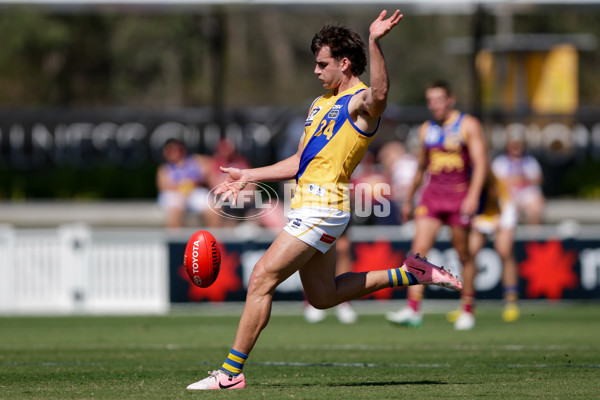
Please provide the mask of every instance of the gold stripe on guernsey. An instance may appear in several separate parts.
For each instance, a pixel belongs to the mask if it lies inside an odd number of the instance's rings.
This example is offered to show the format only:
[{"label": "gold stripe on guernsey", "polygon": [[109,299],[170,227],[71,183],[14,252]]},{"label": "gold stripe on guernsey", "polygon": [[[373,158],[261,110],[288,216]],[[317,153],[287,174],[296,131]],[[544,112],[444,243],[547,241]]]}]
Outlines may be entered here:
[{"label": "gold stripe on guernsey", "polygon": [[409,281],[405,271],[401,269],[399,269],[400,273],[402,277],[402,286],[407,286],[409,285]]},{"label": "gold stripe on guernsey", "polygon": [[396,287],[398,286],[398,279],[396,269],[392,269],[391,273],[393,282],[393,286]]},{"label": "gold stripe on guernsey", "polygon": [[331,216],[333,212],[333,209],[329,214],[321,219],[321,220],[311,227],[303,232],[295,236],[295,237],[299,237],[305,234],[313,229],[317,226],[327,218]]}]

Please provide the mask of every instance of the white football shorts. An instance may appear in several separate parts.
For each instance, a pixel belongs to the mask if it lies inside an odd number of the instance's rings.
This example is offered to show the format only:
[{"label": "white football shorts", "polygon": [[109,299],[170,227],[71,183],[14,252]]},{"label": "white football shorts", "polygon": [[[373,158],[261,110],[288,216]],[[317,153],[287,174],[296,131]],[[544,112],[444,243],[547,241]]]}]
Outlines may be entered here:
[{"label": "white football shorts", "polygon": [[209,207],[209,190],[203,187],[197,187],[188,195],[173,190],[160,193],[158,197],[158,203],[160,207],[167,210],[171,208],[178,208],[183,210],[201,214],[205,212]]},{"label": "white football shorts", "polygon": [[488,235],[492,234],[498,230],[507,230],[516,228],[518,221],[518,215],[516,206],[514,202],[510,201],[502,205],[501,214],[492,216],[486,215],[477,215],[473,220],[473,228],[482,233]]},{"label": "white football shorts", "polygon": [[330,208],[302,207],[296,209],[291,209],[288,213],[288,217],[289,221],[284,228],[285,231],[303,241],[323,253],[325,253],[333,246],[335,242],[342,234],[346,228],[349,222],[351,214],[338,209]]}]

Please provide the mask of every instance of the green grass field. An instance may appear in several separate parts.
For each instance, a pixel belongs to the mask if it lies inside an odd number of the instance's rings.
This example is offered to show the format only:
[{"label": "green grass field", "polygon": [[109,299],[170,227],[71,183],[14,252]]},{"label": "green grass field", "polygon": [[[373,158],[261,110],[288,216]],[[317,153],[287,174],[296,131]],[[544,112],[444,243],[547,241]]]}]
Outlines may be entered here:
[{"label": "green grass field", "polygon": [[198,312],[176,313],[166,316],[110,317],[0,317],[0,399],[190,399],[194,398],[295,399],[383,399],[392,398],[415,399],[600,399],[600,303],[561,303],[560,305],[534,303],[522,305],[522,317],[517,323],[508,324],[501,322],[499,302],[478,307],[477,327],[471,332],[455,332],[442,313],[427,315],[423,326],[416,330],[389,325],[380,314],[361,315],[358,323],[351,326],[341,325],[332,317],[317,325],[307,325],[300,315],[274,314],[245,367],[248,388],[239,391],[187,392],[185,386],[205,376],[207,371],[219,367],[231,346],[238,320],[237,316]]}]

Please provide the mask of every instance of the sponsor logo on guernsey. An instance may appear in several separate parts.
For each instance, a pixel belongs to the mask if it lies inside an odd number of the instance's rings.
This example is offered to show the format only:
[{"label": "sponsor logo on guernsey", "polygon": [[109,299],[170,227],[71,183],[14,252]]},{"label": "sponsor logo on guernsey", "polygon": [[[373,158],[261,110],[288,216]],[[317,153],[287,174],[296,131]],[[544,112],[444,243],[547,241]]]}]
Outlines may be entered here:
[{"label": "sponsor logo on guernsey", "polygon": [[337,118],[339,115],[340,110],[342,107],[342,105],[337,104],[333,106],[331,111],[328,113],[327,118],[332,119],[337,119]]},{"label": "sponsor logo on guernsey", "polygon": [[308,192],[312,194],[316,195],[320,197],[324,197],[326,195],[327,191],[325,188],[321,187],[318,185],[311,183],[308,186]]},{"label": "sponsor logo on guernsey", "polygon": [[336,239],[335,237],[328,235],[325,233],[324,232],[320,239],[320,241],[322,241],[328,244],[333,244]]},{"label": "sponsor logo on guernsey", "polygon": [[426,131],[424,140],[426,144],[430,145],[434,145],[439,144],[442,142],[442,129],[437,125],[433,125]]},{"label": "sponsor logo on guernsey", "polygon": [[321,109],[321,108],[322,107],[318,106],[314,108],[313,109],[308,117],[305,122],[305,126],[310,126],[312,123],[315,117]]}]

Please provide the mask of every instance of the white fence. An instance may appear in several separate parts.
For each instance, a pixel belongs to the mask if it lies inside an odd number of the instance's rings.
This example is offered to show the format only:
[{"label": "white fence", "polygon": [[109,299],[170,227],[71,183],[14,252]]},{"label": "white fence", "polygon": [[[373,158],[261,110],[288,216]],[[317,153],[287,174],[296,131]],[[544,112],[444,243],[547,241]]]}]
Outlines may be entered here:
[{"label": "white fence", "polygon": [[34,230],[15,230],[8,226],[0,226],[0,313],[6,314],[139,313],[163,313],[169,310],[168,252],[167,242],[161,234],[153,232],[115,230],[111,231],[92,231],[86,225],[64,225],[56,229]]},{"label": "white fence", "polygon": [[[170,269],[178,267],[179,260],[170,260],[176,264],[169,266],[169,243],[184,244],[193,232],[193,228],[168,234],[164,229],[101,228],[78,224],[68,224],[56,228],[34,229],[16,229],[9,225],[0,225],[0,315],[31,314],[126,314],[165,313],[169,311],[171,298]],[[528,254],[525,246],[529,241],[546,243],[550,237],[564,239],[564,246],[560,246],[560,253],[574,258],[566,264],[563,258],[561,266],[572,273],[579,274],[575,296],[583,298],[600,298],[600,225],[581,226],[571,221],[557,226],[521,227],[517,230],[515,248],[519,250],[521,258],[541,254]],[[221,243],[247,242],[247,246],[237,246],[243,287],[238,292],[243,293],[254,265],[274,237],[268,230],[256,230],[241,225],[236,228],[211,231]],[[408,249],[414,226],[408,224],[401,227],[390,226],[352,227],[350,234],[351,240],[368,242],[378,238],[402,243],[402,247]],[[485,259],[476,282],[479,291],[491,290],[499,284],[501,269],[498,254],[487,248],[477,257]],[[455,253],[450,250],[433,251],[432,260],[460,271]],[[292,293],[301,291],[300,279],[296,275],[277,288],[279,292]],[[443,229],[439,240],[448,242],[449,230]],[[545,246],[550,249],[551,265],[556,256],[551,247]]]}]

